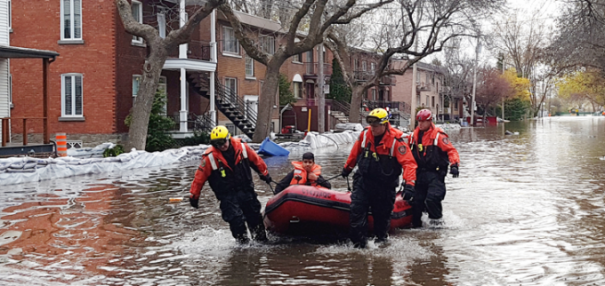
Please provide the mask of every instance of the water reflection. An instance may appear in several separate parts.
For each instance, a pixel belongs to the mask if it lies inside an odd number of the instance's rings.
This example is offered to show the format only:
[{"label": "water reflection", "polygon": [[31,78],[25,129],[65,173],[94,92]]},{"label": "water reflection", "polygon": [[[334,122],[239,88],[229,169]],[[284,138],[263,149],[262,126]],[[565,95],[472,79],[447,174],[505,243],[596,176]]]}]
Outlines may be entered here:
[{"label": "water reflection", "polygon": [[[119,174],[86,176],[12,186],[0,193],[0,240],[10,241],[0,245],[0,285],[65,285],[76,282],[82,285],[166,285],[175,284],[216,285],[266,285],[270,284],[319,285],[574,285],[605,285],[605,244],[602,238],[605,234],[605,161],[598,159],[605,155],[605,120],[596,118],[555,118],[540,121],[522,122],[484,128],[469,128],[447,132],[459,151],[462,161],[460,179],[447,178],[448,192],[444,202],[445,227],[440,229],[398,230],[392,236],[388,247],[358,250],[340,242],[321,243],[273,238],[268,245],[254,244],[241,248],[233,241],[226,223],[221,219],[217,201],[207,185],[202,192],[199,210],[192,209],[186,201],[174,204],[168,203],[168,198],[186,195],[198,162],[186,162],[177,166],[127,171]],[[325,178],[340,173],[351,146],[316,150],[316,162],[322,165]],[[270,173],[276,181],[292,169],[290,162],[299,159],[306,150],[297,150],[288,158],[266,158]],[[256,189],[263,204],[271,197],[270,188],[255,176]],[[345,191],[348,183],[340,177],[331,181],[334,188]],[[505,130],[518,131],[520,135],[505,135]]]}]

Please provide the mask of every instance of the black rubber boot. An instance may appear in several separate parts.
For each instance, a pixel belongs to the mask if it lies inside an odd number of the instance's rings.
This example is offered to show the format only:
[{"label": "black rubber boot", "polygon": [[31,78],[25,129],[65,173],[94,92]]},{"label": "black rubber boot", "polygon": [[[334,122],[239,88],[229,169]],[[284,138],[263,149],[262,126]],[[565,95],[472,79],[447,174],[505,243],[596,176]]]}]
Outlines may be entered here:
[{"label": "black rubber boot", "polygon": [[244,234],[238,234],[234,235],[234,236],[236,240],[239,244],[245,244],[249,243],[249,239],[246,233],[242,233]]},{"label": "black rubber boot", "polygon": [[254,230],[252,230],[254,240],[260,242],[264,242],[268,241],[266,234],[266,232],[263,224],[259,224]]}]

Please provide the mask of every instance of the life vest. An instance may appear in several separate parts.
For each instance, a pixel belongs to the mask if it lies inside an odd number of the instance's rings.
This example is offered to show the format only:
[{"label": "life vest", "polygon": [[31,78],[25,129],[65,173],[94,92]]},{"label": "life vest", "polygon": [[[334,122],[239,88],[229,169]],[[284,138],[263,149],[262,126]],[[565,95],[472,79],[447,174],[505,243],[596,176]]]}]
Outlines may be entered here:
[{"label": "life vest", "polygon": [[[304,169],[303,164],[302,162],[291,162],[294,167],[294,176],[290,183],[290,185],[303,185],[307,184],[308,174],[306,170]],[[319,177],[321,174],[321,166],[314,164],[312,170],[310,171]],[[310,181],[309,185],[314,186],[318,186],[316,181]]]},{"label": "life vest", "polygon": [[450,162],[449,161],[448,154],[439,148],[438,144],[440,135],[444,132],[439,128],[432,128],[429,133],[425,133],[423,137],[428,135],[432,142],[432,145],[424,146],[421,139],[419,145],[415,138],[419,136],[419,131],[418,128],[410,138],[410,148],[415,159],[418,165],[418,171],[429,171],[446,172]]},{"label": "life vest", "polygon": [[234,151],[235,166],[228,166],[227,162],[224,162],[218,157],[223,158],[223,157],[219,150],[213,147],[209,148],[212,150],[203,155],[208,157],[212,170],[210,175],[208,181],[212,189],[219,200],[225,195],[236,191],[240,189],[250,189],[254,191],[253,181],[246,147],[241,140],[232,140]]},{"label": "life vest", "polygon": [[[402,175],[402,167],[394,156],[394,152],[396,147],[397,141],[403,142],[403,139],[399,138],[398,134],[394,133],[388,153],[384,154],[385,152],[381,150],[380,151],[374,146],[372,151],[372,145],[377,145],[376,142],[369,142],[367,133],[372,131],[366,129],[363,131],[363,138],[361,146],[363,148],[357,159],[358,170],[364,178],[364,179],[377,182],[390,183],[397,180],[398,176]],[[395,132],[392,130],[387,130],[384,136],[387,136],[388,132]],[[386,141],[383,136],[382,142],[388,143],[388,136]]]}]

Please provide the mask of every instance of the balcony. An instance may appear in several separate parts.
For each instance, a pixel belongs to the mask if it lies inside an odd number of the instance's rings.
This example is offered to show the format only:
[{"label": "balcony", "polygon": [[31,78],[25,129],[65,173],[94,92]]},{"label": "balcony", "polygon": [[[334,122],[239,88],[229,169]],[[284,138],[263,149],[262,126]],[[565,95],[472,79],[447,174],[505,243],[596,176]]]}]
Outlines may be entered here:
[{"label": "balcony", "polygon": [[216,70],[216,63],[211,62],[211,58],[212,48],[209,42],[193,40],[188,42],[187,51],[187,58],[179,58],[179,48],[177,48],[170,53],[164,65],[163,69],[170,70],[178,70],[181,68],[186,68],[187,70],[204,71],[208,71],[212,72]]},{"label": "balcony", "polygon": [[[375,71],[354,71],[354,80],[357,82],[365,82],[372,79],[375,75]],[[379,84],[382,85],[395,85],[395,80],[394,76],[384,76],[380,79]]]},{"label": "balcony", "polygon": [[[317,78],[319,70],[320,64],[321,63],[313,62],[306,62],[304,63],[305,67],[305,72],[304,77],[307,78],[313,78],[313,79]],[[324,76],[328,76],[332,74],[332,69],[330,64],[326,63],[323,64],[323,68]]]}]

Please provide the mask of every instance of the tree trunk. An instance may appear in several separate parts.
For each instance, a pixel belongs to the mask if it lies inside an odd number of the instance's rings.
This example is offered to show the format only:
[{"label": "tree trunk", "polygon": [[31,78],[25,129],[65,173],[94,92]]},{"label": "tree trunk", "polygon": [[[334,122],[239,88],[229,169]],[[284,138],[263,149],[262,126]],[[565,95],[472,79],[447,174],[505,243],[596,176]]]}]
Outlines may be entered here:
[{"label": "tree trunk", "polygon": [[279,70],[283,62],[284,61],[276,61],[275,58],[268,63],[265,76],[265,80],[262,86],[255,130],[252,140],[253,142],[258,143],[262,142],[270,134],[271,121],[273,113],[273,108],[277,94],[279,82]]},{"label": "tree trunk", "polygon": [[130,150],[131,148],[135,148],[138,150],[145,150],[147,135],[147,131],[149,122],[149,118],[162,69],[167,57],[167,51],[163,48],[151,52],[143,67],[142,81],[132,109],[131,120],[129,128],[129,136],[128,141],[126,144],[126,150]]},{"label": "tree trunk", "polygon": [[353,86],[352,93],[350,111],[349,117],[349,121],[355,123],[360,123],[362,122],[361,113],[361,106],[363,97],[367,89],[366,87],[359,85]]}]

